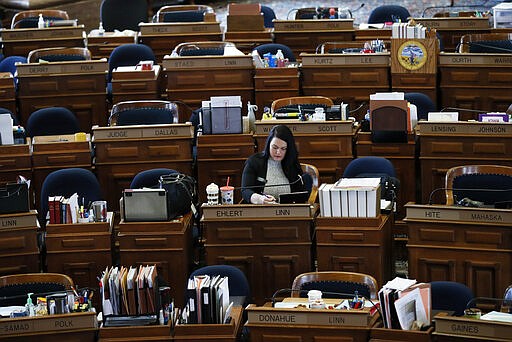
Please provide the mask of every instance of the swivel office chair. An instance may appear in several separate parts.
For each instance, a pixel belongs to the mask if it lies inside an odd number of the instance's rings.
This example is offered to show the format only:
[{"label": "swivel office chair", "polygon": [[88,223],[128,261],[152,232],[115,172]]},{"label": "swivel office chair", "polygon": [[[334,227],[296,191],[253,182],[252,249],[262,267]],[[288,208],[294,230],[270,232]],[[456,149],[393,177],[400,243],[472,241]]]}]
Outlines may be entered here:
[{"label": "swivel office chair", "polygon": [[260,11],[263,15],[264,23],[264,27],[267,28],[273,28],[274,26],[273,20],[276,19],[276,15],[274,11],[271,7],[264,5],[260,5]]},{"label": "swivel office chair", "polygon": [[474,298],[472,291],[464,284],[452,281],[431,281],[431,288],[432,310],[441,310],[454,311],[455,316],[463,316],[468,303]]},{"label": "swivel office chair", "polygon": [[126,101],[117,103],[113,106],[109,120],[109,125],[112,126],[139,125],[164,124],[178,123],[178,111],[177,106],[173,103],[168,101],[152,100],[143,100],[141,101]]},{"label": "swivel office chair", "polygon": [[423,93],[417,92],[410,92],[404,94],[404,99],[413,104],[417,106],[417,116],[418,120],[428,120],[428,113],[436,111],[436,107],[434,103],[429,96]]},{"label": "swivel office chair", "polygon": [[89,60],[92,58],[89,49],[85,48],[77,47],[67,48],[58,47],[54,48],[45,48],[33,50],[29,52],[27,59],[29,63],[38,63],[42,60],[46,62],[78,61]]},{"label": "swivel office chair", "polygon": [[164,6],[159,9],[155,16],[155,20],[158,22],[201,22],[205,21],[205,13],[214,13],[212,7],[205,5],[172,5],[170,6]]},{"label": "swivel office chair", "polygon": [[317,199],[318,195],[319,179],[319,172],[317,168],[311,164],[301,163],[301,167],[303,172],[302,178],[306,189],[310,195],[307,203],[315,203]]},{"label": "swivel office chair", "polygon": [[257,51],[261,58],[263,58],[264,54],[269,53],[273,55],[275,55],[279,49],[280,50],[281,50],[283,54],[284,58],[286,58],[291,62],[295,62],[296,60],[295,56],[292,50],[288,46],[281,44],[274,43],[270,43],[268,44],[263,44],[258,46],[253,49]]},{"label": "swivel office chair", "polygon": [[290,97],[277,99],[272,102],[271,107],[271,113],[274,113],[280,109],[280,108],[300,105],[306,108],[314,110],[315,107],[331,107],[334,103],[330,98],[322,96],[297,96],[295,97]]},{"label": "swivel office chair", "polygon": [[11,24],[11,29],[28,28],[38,28],[39,14],[42,14],[44,21],[50,21],[69,20],[69,17],[66,11],[59,10],[43,9],[33,10],[21,11],[15,14],[12,19]]},{"label": "swivel office chair", "polygon": [[130,184],[130,189],[144,188],[145,187],[150,188],[154,188],[158,187],[159,183],[160,176],[179,172],[173,169],[161,168],[156,168],[154,169],[150,169],[142,171],[135,175]]},{"label": "swivel office chair", "polygon": [[75,114],[68,109],[63,107],[50,107],[37,110],[30,114],[27,120],[26,127],[27,136],[32,137],[37,136],[54,135],[73,134],[81,131],[79,122]]},{"label": "swivel office chair", "polygon": [[9,56],[7,57],[6,57],[0,61],[0,72],[10,72],[13,76],[15,86],[16,88],[18,83],[17,76],[17,68],[16,64],[19,63],[23,64],[27,63],[27,58],[23,56]]},{"label": "swivel office chair", "polygon": [[369,16],[368,21],[369,24],[383,23],[388,22],[396,22],[400,21],[403,22],[407,22],[408,18],[411,16],[408,10],[404,7],[396,5],[383,5],[377,7],[373,9]]},{"label": "swivel office chair", "polygon": [[174,56],[216,56],[214,55],[220,56],[224,55],[225,49],[230,48],[236,49],[235,45],[229,42],[211,41],[204,41],[200,42],[189,42],[181,43],[176,46],[171,54]]},{"label": "swivel office chair", "polygon": [[100,6],[100,16],[103,27],[107,32],[112,32],[116,30],[122,31],[127,30],[139,31],[139,23],[148,21],[148,6],[146,0],[132,0],[128,1],[124,0],[103,0]]}]

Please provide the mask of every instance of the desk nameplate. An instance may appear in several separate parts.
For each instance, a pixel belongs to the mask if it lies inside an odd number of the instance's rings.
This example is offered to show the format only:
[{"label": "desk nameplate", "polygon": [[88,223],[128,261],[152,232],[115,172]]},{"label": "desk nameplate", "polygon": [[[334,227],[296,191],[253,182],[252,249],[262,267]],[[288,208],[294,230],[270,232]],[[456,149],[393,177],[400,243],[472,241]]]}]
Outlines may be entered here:
[{"label": "desk nameplate", "polygon": [[37,214],[37,210],[31,210],[28,212],[20,213],[6,214],[0,215],[0,229],[10,229],[30,227],[38,227]]},{"label": "desk nameplate", "polygon": [[409,221],[426,220],[430,222],[442,222],[453,221],[461,223],[484,224],[512,225],[512,211],[504,209],[484,208],[478,208],[462,207],[439,205],[426,205],[406,204],[406,217],[404,221]]},{"label": "desk nameplate", "polygon": [[93,132],[93,141],[108,140],[118,140],[144,138],[165,138],[169,137],[176,138],[193,138],[193,126],[189,123],[184,124],[170,124],[148,125],[117,126],[105,127],[93,126],[92,130]]},{"label": "desk nameplate", "polygon": [[512,54],[503,54],[481,53],[439,53],[439,66],[445,66],[468,65],[472,66],[481,65],[488,67],[497,66],[501,67],[506,66],[512,66]]},{"label": "desk nameplate", "polygon": [[308,20],[300,20],[274,20],[274,32],[280,32],[278,31],[289,32],[293,32],[320,31],[332,31],[341,30],[343,31],[350,30],[354,31],[353,19],[330,19]]},{"label": "desk nameplate", "polygon": [[450,316],[438,315],[434,318],[436,322],[434,335],[444,335],[476,338],[486,339],[494,341],[510,341],[510,337],[512,336],[512,324],[503,322],[481,320],[479,319],[470,319],[462,317],[456,317]]},{"label": "desk nameplate", "polygon": [[78,26],[68,27],[54,27],[41,29],[35,28],[9,29],[0,29],[0,42],[15,41],[25,41],[53,39],[62,39],[85,38],[85,27],[83,24]]},{"label": "desk nameplate", "polygon": [[69,61],[62,62],[40,63],[36,63],[18,64],[17,69],[18,77],[28,76],[47,76],[51,74],[81,74],[108,73],[108,63],[105,58],[101,60]]},{"label": "desk nameplate", "polygon": [[490,29],[488,17],[470,17],[472,18],[464,17],[449,17],[447,18],[413,18],[416,22],[424,26],[437,29],[452,30],[478,30],[476,29],[484,30],[488,30]]},{"label": "desk nameplate", "polygon": [[165,70],[179,71],[185,69],[208,68],[254,68],[251,55],[243,56],[197,56],[173,57],[166,55],[162,61],[162,65]]},{"label": "desk nameplate", "polygon": [[268,135],[272,127],[279,124],[283,124],[290,128],[291,131],[295,134],[353,134],[353,122],[348,120],[344,121],[308,121],[304,122],[297,120],[261,120],[255,122],[256,128],[255,135]]},{"label": "desk nameplate", "polygon": [[258,205],[246,204],[224,205],[210,205],[202,204],[203,218],[205,220],[215,220],[244,219],[251,218],[255,219],[270,218],[280,219],[297,218],[312,218],[312,210],[310,204],[290,204]]},{"label": "desk nameplate", "polygon": [[352,66],[359,65],[384,66],[390,66],[390,53],[361,54],[315,54],[301,53],[300,55],[302,63],[302,67],[315,66],[341,66],[348,65]]},{"label": "desk nameplate", "polygon": [[219,22],[197,22],[189,23],[184,22],[180,23],[139,23],[140,33],[141,36],[156,35],[160,36],[163,34],[190,33],[222,33],[221,28]]},{"label": "desk nameplate", "polygon": [[512,137],[512,125],[505,123],[493,123],[471,122],[433,122],[419,121],[417,128],[417,134],[421,136],[433,135],[446,137],[452,135],[462,135],[485,136],[503,136]]},{"label": "desk nameplate", "polygon": [[95,312],[86,312],[84,313],[75,313],[56,315],[51,315],[36,317],[29,317],[9,318],[0,320],[0,336],[14,336],[21,337],[25,334],[32,334],[46,332],[57,333],[67,331],[72,332],[87,329],[97,329],[98,326]]}]

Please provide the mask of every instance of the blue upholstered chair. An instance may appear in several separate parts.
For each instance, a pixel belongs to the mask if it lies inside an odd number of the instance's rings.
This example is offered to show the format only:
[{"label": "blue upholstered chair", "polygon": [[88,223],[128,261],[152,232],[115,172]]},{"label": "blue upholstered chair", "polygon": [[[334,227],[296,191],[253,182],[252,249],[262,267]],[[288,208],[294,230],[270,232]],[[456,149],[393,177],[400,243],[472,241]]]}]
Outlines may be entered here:
[{"label": "blue upholstered chair", "polygon": [[37,63],[41,60],[48,62],[77,61],[91,60],[91,55],[90,51],[86,48],[78,47],[67,48],[59,47],[53,48],[45,48],[33,50],[29,52],[27,59],[29,63]]},{"label": "blue upholstered chair", "polygon": [[400,21],[403,22],[407,22],[408,18],[411,16],[408,10],[404,7],[396,5],[383,5],[375,8],[370,14],[368,19],[368,23],[372,24],[390,22],[396,22]]},{"label": "blue upholstered chair", "polygon": [[23,64],[27,63],[27,58],[23,56],[9,56],[7,57],[6,57],[0,61],[0,72],[9,72],[13,75],[14,79],[15,86],[17,86],[17,68],[16,64],[18,63],[22,63]]},{"label": "blue upholstered chair", "polygon": [[157,22],[203,22],[206,13],[214,13],[212,7],[205,5],[177,5],[175,6],[164,6],[159,9],[156,14],[155,18]]},{"label": "blue upholstered chair", "polygon": [[172,169],[162,168],[156,168],[142,171],[135,175],[130,185],[130,189],[145,188],[143,187],[152,188],[158,188],[160,176],[175,173],[178,171]]},{"label": "blue upholstered chair", "polygon": [[372,276],[360,273],[335,271],[325,271],[323,272],[309,272],[298,275],[294,280],[292,286],[292,297],[307,297],[308,290],[319,290],[323,292],[331,292],[323,294],[323,298],[353,298],[356,290],[359,296],[363,296],[372,300],[377,298],[378,283]]},{"label": "blue upholstered chair", "polygon": [[436,112],[436,107],[434,103],[430,97],[423,93],[415,92],[404,93],[404,98],[409,102],[417,106],[417,110],[418,120],[428,120],[428,112]]},{"label": "blue upholstered chair", "polygon": [[103,0],[100,6],[100,17],[104,29],[108,32],[128,30],[139,31],[139,23],[148,21],[148,8],[146,0]]},{"label": "blue upholstered chair", "polygon": [[261,58],[263,58],[264,54],[269,53],[270,53],[274,55],[276,54],[279,49],[283,52],[284,58],[289,58],[287,59],[291,62],[295,62],[296,60],[295,56],[292,50],[287,46],[282,44],[274,43],[270,43],[266,44],[263,44],[258,46],[253,49],[257,51]]},{"label": "blue upholstered chair", "polygon": [[464,310],[466,309],[467,305],[474,297],[472,290],[465,285],[464,284],[452,281],[431,281],[431,288],[432,310],[439,310],[454,311],[455,316],[460,316],[464,315]]},{"label": "blue upholstered chair", "polygon": [[502,313],[503,311],[505,312],[512,313],[512,285],[510,285],[505,291],[503,299],[502,309],[503,308]]},{"label": "blue upholstered chair", "polygon": [[44,21],[50,21],[69,20],[69,17],[66,11],[60,10],[42,9],[37,10],[33,10],[21,11],[17,13],[12,17],[11,24],[11,29],[28,28],[37,28],[39,20],[39,14],[42,14]]},{"label": "blue upholstered chair", "polygon": [[187,42],[178,44],[174,49],[172,53],[173,56],[207,56],[224,55],[224,51],[227,46],[231,47],[236,48],[234,44],[229,42],[211,41],[203,41],[201,42]]},{"label": "blue upholstered chair", "polygon": [[63,107],[49,107],[37,110],[30,114],[29,118],[27,119],[26,128],[27,136],[32,137],[37,136],[54,135],[73,134],[81,131],[79,122],[75,114],[68,109]]},{"label": "blue upholstered chair", "polygon": [[267,28],[273,28],[274,26],[273,20],[276,19],[276,15],[274,11],[271,7],[263,5],[260,5],[260,11],[263,15],[264,23],[264,27]]},{"label": "blue upholstered chair", "polygon": [[177,106],[173,103],[168,101],[152,100],[142,100],[140,101],[126,101],[117,103],[113,106],[109,120],[109,125],[113,126],[161,124],[169,124],[178,122],[178,111]]}]

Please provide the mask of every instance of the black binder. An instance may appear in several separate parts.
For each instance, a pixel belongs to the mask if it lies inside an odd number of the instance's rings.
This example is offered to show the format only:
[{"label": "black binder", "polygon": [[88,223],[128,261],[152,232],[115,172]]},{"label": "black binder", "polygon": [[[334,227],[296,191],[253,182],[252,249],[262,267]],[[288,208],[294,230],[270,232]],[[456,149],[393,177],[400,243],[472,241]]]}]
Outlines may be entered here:
[{"label": "black binder", "polygon": [[28,212],[29,210],[28,183],[9,183],[4,186],[0,188],[0,214],[8,214],[13,213]]}]

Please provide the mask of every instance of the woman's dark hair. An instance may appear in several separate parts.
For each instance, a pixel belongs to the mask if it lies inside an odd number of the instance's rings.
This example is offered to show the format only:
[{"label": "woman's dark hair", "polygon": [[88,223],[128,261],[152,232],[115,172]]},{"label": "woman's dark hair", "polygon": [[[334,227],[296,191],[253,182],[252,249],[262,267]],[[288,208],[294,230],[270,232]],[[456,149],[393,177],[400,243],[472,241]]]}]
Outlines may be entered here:
[{"label": "woman's dark hair", "polygon": [[270,148],[271,142],[274,137],[278,138],[286,142],[287,144],[286,154],[281,163],[284,172],[288,179],[292,179],[296,177],[302,173],[302,169],[298,160],[298,152],[296,146],[294,137],[291,131],[287,126],[283,125],[277,125],[273,126],[268,135],[263,153],[266,158],[270,158]]}]

